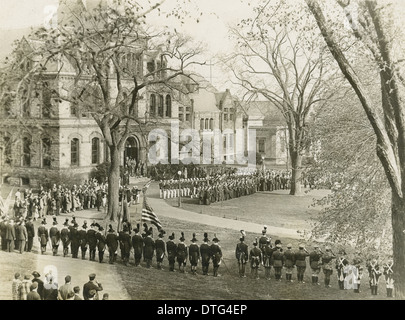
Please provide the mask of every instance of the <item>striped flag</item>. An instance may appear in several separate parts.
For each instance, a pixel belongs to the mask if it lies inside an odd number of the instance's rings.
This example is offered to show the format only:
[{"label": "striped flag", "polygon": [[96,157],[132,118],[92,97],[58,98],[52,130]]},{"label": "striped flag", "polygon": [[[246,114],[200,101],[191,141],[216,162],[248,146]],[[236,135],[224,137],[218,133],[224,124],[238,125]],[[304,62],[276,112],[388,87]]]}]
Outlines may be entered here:
[{"label": "striped flag", "polygon": [[162,224],[157,216],[154,212],[152,208],[148,203],[146,195],[146,192],[150,184],[150,182],[148,182],[144,187],[142,191],[143,191],[143,200],[142,217],[142,221],[147,221],[151,223],[156,226],[159,231],[162,227]]}]

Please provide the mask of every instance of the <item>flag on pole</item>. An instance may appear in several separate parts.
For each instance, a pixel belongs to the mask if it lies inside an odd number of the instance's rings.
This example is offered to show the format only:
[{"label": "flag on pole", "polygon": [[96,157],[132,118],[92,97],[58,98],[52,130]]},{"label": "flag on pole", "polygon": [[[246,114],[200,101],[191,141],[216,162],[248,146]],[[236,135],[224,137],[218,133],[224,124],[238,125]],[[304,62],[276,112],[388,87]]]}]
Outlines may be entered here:
[{"label": "flag on pole", "polygon": [[152,208],[148,203],[146,195],[146,192],[151,182],[150,180],[142,189],[143,193],[143,200],[142,217],[142,221],[147,221],[151,223],[156,226],[159,230],[163,227],[159,219]]}]

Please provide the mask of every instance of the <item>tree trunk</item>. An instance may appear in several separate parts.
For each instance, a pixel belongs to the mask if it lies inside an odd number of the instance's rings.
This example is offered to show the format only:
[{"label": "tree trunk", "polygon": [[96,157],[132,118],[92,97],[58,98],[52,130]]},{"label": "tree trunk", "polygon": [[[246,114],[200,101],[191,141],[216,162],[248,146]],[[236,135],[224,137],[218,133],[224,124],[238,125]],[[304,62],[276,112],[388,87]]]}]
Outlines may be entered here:
[{"label": "tree trunk", "polygon": [[116,221],[117,216],[119,211],[119,192],[120,170],[120,152],[116,146],[112,146],[109,148],[110,152],[110,157],[111,161],[110,166],[110,170],[108,178],[108,215],[111,221]]},{"label": "tree trunk", "polygon": [[404,244],[405,238],[405,203],[404,199],[393,193],[392,200],[391,211],[392,209],[392,218],[393,240],[393,258],[394,268],[393,266],[394,275],[395,297],[399,299],[405,299],[405,268],[403,267],[405,264],[405,248]]},{"label": "tree trunk", "polygon": [[290,152],[292,171],[291,182],[290,195],[294,195],[298,196],[302,195],[302,190],[301,186],[302,182],[302,156],[299,152],[293,151]]}]

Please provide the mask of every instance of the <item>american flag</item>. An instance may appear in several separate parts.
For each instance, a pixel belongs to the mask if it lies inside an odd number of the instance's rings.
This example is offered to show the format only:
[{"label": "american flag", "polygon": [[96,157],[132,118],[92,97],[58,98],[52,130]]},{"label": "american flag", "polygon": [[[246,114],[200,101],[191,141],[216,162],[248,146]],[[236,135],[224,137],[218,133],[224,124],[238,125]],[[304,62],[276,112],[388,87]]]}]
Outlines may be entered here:
[{"label": "american flag", "polygon": [[154,212],[152,208],[148,203],[146,195],[146,192],[150,184],[150,182],[149,182],[142,188],[143,194],[143,200],[142,217],[142,221],[148,221],[154,225],[160,230],[162,228],[162,224],[157,216]]}]

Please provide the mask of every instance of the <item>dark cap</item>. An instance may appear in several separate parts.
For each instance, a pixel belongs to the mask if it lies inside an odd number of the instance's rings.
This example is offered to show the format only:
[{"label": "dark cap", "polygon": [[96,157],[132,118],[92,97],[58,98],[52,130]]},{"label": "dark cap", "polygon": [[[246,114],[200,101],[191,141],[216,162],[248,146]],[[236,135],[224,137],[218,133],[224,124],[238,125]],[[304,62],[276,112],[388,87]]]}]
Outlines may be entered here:
[{"label": "dark cap", "polygon": [[31,274],[35,277],[40,277],[40,274],[36,271],[35,271]]},{"label": "dark cap", "polygon": [[89,273],[89,279],[91,280],[95,279],[96,275],[95,273],[91,273],[90,275]]}]

